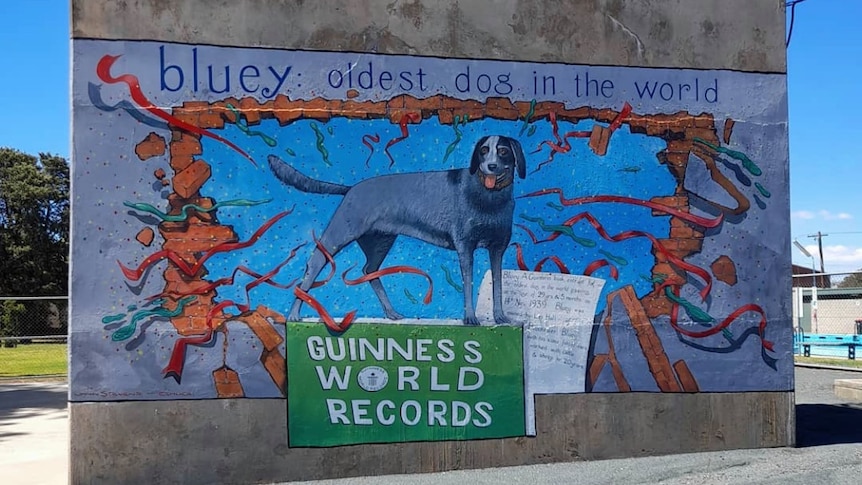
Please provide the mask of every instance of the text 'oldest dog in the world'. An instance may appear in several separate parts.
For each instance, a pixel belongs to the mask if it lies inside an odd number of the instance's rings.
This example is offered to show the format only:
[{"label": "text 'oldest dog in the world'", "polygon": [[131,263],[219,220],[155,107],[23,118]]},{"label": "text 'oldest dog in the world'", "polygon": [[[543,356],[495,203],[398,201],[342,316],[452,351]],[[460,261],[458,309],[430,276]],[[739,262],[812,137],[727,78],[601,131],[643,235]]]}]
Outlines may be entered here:
[{"label": "text 'oldest dog in the world'", "polygon": [[[513,184],[516,172],[522,180],[526,175],[525,158],[519,141],[505,136],[486,136],[479,140],[474,149],[469,169],[405,173],[379,176],[364,180],[351,187],[313,179],[301,173],[275,155],[268,158],[273,173],[283,183],[309,193],[343,195],[343,199],[330,220],[320,239],[322,246],[333,256],[355,240],[368,260],[362,269],[366,275],[378,270],[398,237],[407,236],[457,252],[464,289],[464,324],[479,325],[473,302],[473,280],[474,251],[479,248],[488,249],[492,279],[493,311],[495,323],[510,323],[502,311],[502,258],[511,238],[514,207]],[[326,264],[326,259],[322,251],[316,249],[307,263],[300,289],[308,291]],[[389,319],[404,318],[393,307],[380,280],[375,278],[369,282]],[[297,298],[293,303],[288,319],[297,322],[302,301]]]}]

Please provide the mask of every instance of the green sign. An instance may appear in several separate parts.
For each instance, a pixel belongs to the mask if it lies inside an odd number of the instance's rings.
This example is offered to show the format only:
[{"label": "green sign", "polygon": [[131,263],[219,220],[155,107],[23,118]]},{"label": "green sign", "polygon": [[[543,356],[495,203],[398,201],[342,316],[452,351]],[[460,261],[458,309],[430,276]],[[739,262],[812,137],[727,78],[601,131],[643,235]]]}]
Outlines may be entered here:
[{"label": "green sign", "polygon": [[343,335],[332,335],[321,323],[287,323],[288,420],[290,447],[320,447],[367,443],[477,439],[521,436],[525,435],[522,328],[507,326],[479,327],[428,325],[354,324]]}]

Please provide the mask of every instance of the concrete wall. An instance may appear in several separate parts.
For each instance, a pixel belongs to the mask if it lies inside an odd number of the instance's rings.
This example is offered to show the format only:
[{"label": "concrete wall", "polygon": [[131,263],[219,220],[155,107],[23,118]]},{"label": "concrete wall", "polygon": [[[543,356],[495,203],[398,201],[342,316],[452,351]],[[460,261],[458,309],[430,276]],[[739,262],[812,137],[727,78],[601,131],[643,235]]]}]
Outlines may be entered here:
[{"label": "concrete wall", "polygon": [[[794,444],[784,23],[783,1],[577,1],[560,11],[555,1],[394,1],[267,2],[258,0],[169,2],[73,0],[73,210],[71,368],[72,482],[79,483],[247,483],[441,470]],[[388,169],[383,145],[406,127],[414,140],[446,139],[468,112],[463,145],[452,145],[453,160],[432,170],[464,167],[479,136],[500,129],[532,151],[540,140],[555,142],[551,131],[587,130],[551,163],[539,167],[549,153],[527,154],[528,177],[513,184],[518,195],[553,184],[578,194],[560,160],[573,160],[580,178],[600,188],[585,195],[610,194],[648,199],[656,214],[590,208],[612,233],[638,228],[662,239],[646,246],[607,245],[610,262],[594,267],[595,253],[575,244],[558,253],[573,272],[596,273],[605,288],[577,329],[579,379],[559,383],[552,367],[538,367],[526,357],[514,368],[485,357],[488,394],[527,393],[526,402],[506,399],[494,407],[526,415],[526,428],[482,434],[436,434],[399,440],[350,430],[333,444],[297,446],[302,405],[315,384],[303,339],[324,327],[285,318],[292,299],[255,289],[251,306],[232,316],[216,306],[243,288],[193,293],[229,272],[230,264],[211,258],[204,271],[182,275],[175,263],[140,272],[128,271],[159,250],[171,251],[190,265],[218,243],[246,240],[258,224],[295,204],[299,221],[281,229],[284,242],[268,241],[270,252],[235,261],[259,270],[273,266],[291,250],[293,236],[322,231],[338,203],[284,189],[265,163],[268,152],[319,178],[351,185],[365,178],[369,161],[375,172],[430,171],[424,163],[397,152]],[[329,68],[353,63],[433,71],[441,86],[466,67],[510,70],[514,85],[529,86],[531,70],[553,76],[569,89],[562,72],[598,73],[618,83],[613,95],[590,98],[556,93],[489,95],[444,88],[425,94],[335,89]],[[414,311],[416,333],[435,341],[474,338],[497,349],[497,358],[510,360],[496,334],[513,329],[528,347],[539,341],[530,325],[461,327],[462,304],[438,267],[458,261],[424,246],[396,247],[386,265],[413,264],[435,281],[436,307],[408,306],[401,289],[422,287],[383,278],[395,302]],[[307,78],[271,98],[258,92],[199,93],[187,69],[182,84],[176,75],[189,58],[204,63],[292,65]],[[390,330],[372,292],[337,282],[309,293],[327,304],[338,322],[353,307],[365,318],[344,336]],[[715,82],[715,99],[650,99],[619,86],[654,80],[678,87],[692,79]],[[231,199],[273,198],[279,207],[255,206],[236,217],[224,208],[176,222],[156,220],[143,209],[147,204],[177,217],[186,203],[204,206]],[[116,75],[135,72],[145,95],[174,118],[240,144],[234,148],[145,110]],[[334,161],[360,156],[349,169],[337,173],[306,162],[327,142]],[[517,214],[560,218],[552,204],[516,202]],[[531,264],[549,253],[520,232],[513,235]],[[278,281],[300,276],[314,246],[310,243]],[[705,146],[729,148],[747,154],[761,173],[743,161]],[[162,306],[144,306],[144,296],[174,291]],[[334,144],[349,131],[358,152],[344,152]],[[663,290],[665,280],[689,303],[686,310]],[[326,125],[330,131],[294,135],[305,123]],[[510,249],[502,262],[505,269],[525,269]],[[362,136],[365,122],[383,132],[380,142]],[[519,131],[522,118],[537,127],[535,139]],[[367,163],[360,138],[378,151]],[[238,154],[244,150],[264,168],[254,169]],[[353,262],[336,254],[340,274]],[[709,331],[724,319],[730,323],[724,333]],[[587,226],[573,235],[597,238]],[[425,148],[400,140],[414,154]],[[199,298],[185,305],[177,294]],[[154,309],[148,320],[134,317]]]},{"label": "concrete wall", "polygon": [[783,1],[775,0],[733,0],[703,4],[678,0],[659,1],[579,0],[569,2],[504,0],[481,2],[418,1],[406,2],[333,0],[325,2],[248,0],[240,2],[220,0],[209,2],[124,1],[120,2],[72,1],[73,37],[82,38],[161,40],[188,43],[255,47],[259,46],[452,57],[561,62],[600,65],[726,69],[760,72],[786,72]]}]

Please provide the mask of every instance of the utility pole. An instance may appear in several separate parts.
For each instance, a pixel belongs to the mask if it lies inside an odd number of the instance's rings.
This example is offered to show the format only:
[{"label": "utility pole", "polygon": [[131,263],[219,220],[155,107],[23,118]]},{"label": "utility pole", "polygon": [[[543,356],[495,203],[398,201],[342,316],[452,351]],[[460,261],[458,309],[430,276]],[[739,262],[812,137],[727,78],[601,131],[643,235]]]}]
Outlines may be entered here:
[{"label": "utility pole", "polygon": [[[822,238],[829,235],[827,234],[823,234],[818,230],[817,234],[809,235],[808,237],[817,239],[819,252],[820,262],[820,266],[821,274],[825,274],[824,260],[823,253]],[[823,286],[823,277],[821,277],[821,286]]]}]

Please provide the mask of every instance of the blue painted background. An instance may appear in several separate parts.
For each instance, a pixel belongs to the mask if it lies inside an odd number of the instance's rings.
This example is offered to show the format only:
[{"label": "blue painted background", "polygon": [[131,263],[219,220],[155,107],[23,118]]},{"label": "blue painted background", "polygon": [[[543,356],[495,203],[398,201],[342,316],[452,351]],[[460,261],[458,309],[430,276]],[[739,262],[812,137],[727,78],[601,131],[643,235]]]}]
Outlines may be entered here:
[{"label": "blue painted background", "polygon": [[[458,126],[464,136],[444,163],[447,148],[457,137],[451,125],[441,125],[435,116],[417,125],[409,125],[410,136],[389,149],[396,163],[392,167],[383,149],[388,141],[400,136],[400,127],[387,120],[357,120],[336,117],[328,121],[299,120],[281,128],[275,120],[265,120],[252,128],[277,140],[277,147],[268,147],[260,137],[249,137],[229,123],[223,131],[226,137],[242,145],[261,166],[256,169],[220,143],[204,138],[202,156],[212,167],[212,177],[200,191],[216,201],[239,198],[273,200],[265,205],[219,209],[219,222],[233,226],[241,241],[247,239],[263,223],[278,212],[296,206],[293,214],[282,220],[251,248],[212,257],[207,264],[210,280],[229,276],[235,267],[243,264],[262,274],[278,265],[297,244],[310,242],[274,279],[281,284],[302,276],[306,262],[313,249],[311,232],[321,235],[342,196],[308,194],[281,184],[265,165],[266,156],[275,154],[312,178],[349,185],[370,177],[392,173],[432,171],[467,167],[476,141],[484,135],[499,134],[519,139],[527,157],[527,179],[515,181],[515,196],[550,187],[562,187],[567,198],[595,195],[619,195],[643,199],[673,194],[676,184],[666,166],[661,166],[655,156],[666,144],[659,138],[630,133],[626,125],[613,134],[606,156],[598,157],[587,147],[588,139],[569,139],[573,149],[533,172],[551,153],[547,145],[534,154],[541,140],[553,140],[551,124],[546,120],[534,122],[535,133],[519,135],[524,122],[483,119]],[[395,308],[408,318],[460,319],[463,315],[463,296],[445,280],[444,265],[458,285],[462,285],[456,253],[401,236],[382,266],[412,265],[428,273],[435,282],[433,300],[429,305],[411,302],[404,290],[420,301],[428,284],[417,275],[393,275],[382,278]],[[557,254],[574,274],[581,274],[591,261],[607,258],[600,249],[627,260],[626,266],[616,264],[620,272],[619,281],[610,280],[607,267],[593,274],[608,279],[603,291],[607,293],[631,283],[641,297],[653,288],[642,276],[649,277],[654,260],[648,238],[636,238],[617,243],[602,239],[586,220],[574,225],[574,234],[597,243],[587,248],[566,237],[535,246],[524,231],[514,227],[512,241],[521,244],[529,268],[546,256]],[[537,224],[518,217],[522,214],[543,218],[547,224],[557,224],[580,212],[589,211],[611,235],[628,230],[646,231],[661,239],[668,236],[669,217],[653,217],[649,208],[609,203],[569,206],[560,212],[546,204],[560,202],[555,195],[516,200],[515,223],[527,226],[541,239],[548,236]],[[335,317],[357,308],[359,317],[384,317],[383,312],[369,285],[347,286],[339,279],[342,272],[356,265],[349,278],[359,277],[366,258],[354,243],[336,256],[337,274],[328,284],[310,291]],[[252,305],[263,304],[285,311],[293,299],[293,292],[261,285],[251,292]],[[219,297],[245,302],[243,284],[218,289]],[[487,252],[478,249],[474,291],[488,267]],[[559,122],[559,133],[590,130],[596,122],[586,121],[576,124]],[[379,134],[380,140],[366,168],[369,149],[360,141],[365,134]],[[331,167],[318,149],[313,123],[323,136]],[[517,269],[514,246],[505,253],[504,268]],[[303,317],[317,316],[307,305],[303,305]],[[545,271],[557,271],[552,263],[546,263]],[[319,279],[330,270],[325,268]]]}]

